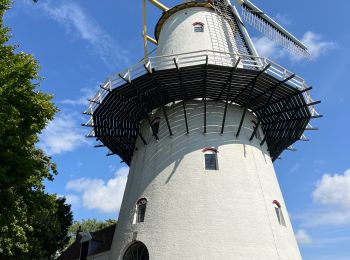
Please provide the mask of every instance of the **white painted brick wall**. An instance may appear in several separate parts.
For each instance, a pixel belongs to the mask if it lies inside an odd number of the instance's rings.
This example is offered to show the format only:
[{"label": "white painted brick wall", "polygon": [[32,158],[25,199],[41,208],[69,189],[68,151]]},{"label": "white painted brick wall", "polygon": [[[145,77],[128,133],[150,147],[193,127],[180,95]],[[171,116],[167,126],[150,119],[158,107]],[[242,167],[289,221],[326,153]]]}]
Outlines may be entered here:
[{"label": "white painted brick wall", "polygon": [[[186,135],[182,106],[180,103],[167,108],[169,119],[174,135],[170,138],[163,114],[159,111],[153,115],[161,117],[159,141],[152,137],[148,124],[142,123],[142,133],[149,144],[145,147],[139,139],[132,163],[111,251],[110,259],[122,259],[122,254],[132,242],[133,232],[137,232],[137,239],[147,246],[151,260],[175,259],[173,260],[194,259],[212,260],[217,259],[265,259],[269,260],[278,259],[296,260],[301,258],[284,202],[266,144],[261,148],[258,140],[248,141],[253,129],[251,121],[256,118],[248,112],[238,140],[235,136],[242,113],[241,108],[230,104],[227,115],[225,133],[220,136],[224,104],[208,101],[207,113],[207,134],[203,134],[203,104],[200,100],[187,103],[187,109],[190,133]],[[204,157],[202,151],[203,147],[216,147],[219,151],[218,155],[219,171],[205,171],[204,166]],[[133,224],[136,201],[142,197],[146,197],[148,201],[144,223]],[[281,204],[287,227],[279,226],[273,203],[277,199]]]}]

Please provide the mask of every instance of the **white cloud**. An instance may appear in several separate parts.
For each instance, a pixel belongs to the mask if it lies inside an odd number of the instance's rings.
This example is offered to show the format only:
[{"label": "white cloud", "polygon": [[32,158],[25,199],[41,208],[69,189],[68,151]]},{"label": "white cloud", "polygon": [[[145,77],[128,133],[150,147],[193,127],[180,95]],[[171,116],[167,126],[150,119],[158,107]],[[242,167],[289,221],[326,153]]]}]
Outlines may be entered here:
[{"label": "white cloud", "polygon": [[342,226],[350,224],[350,168],[342,174],[336,174],[332,175],[328,174],[324,174],[320,181],[317,182],[315,189],[312,194],[314,201],[323,205],[324,206],[321,210],[306,212],[298,217],[303,220],[303,226],[314,227],[318,226],[329,225]]},{"label": "white cloud", "polygon": [[[289,52],[279,45],[265,36],[258,38],[254,38],[252,39],[258,52],[260,56],[269,58],[276,59],[287,56],[292,61],[298,61],[303,59],[304,57]],[[311,31],[307,31],[303,36],[301,40],[308,48],[310,55],[310,59],[314,60],[324,55],[329,51],[333,49],[337,46],[335,42],[329,41],[324,41],[323,36]]]},{"label": "white cloud", "polygon": [[66,198],[66,203],[73,205],[75,207],[79,207],[81,203],[80,198],[79,196],[72,194],[67,195],[63,196]]},{"label": "white cloud", "polygon": [[82,94],[79,98],[75,99],[65,99],[58,102],[59,103],[67,105],[71,105],[74,106],[78,105],[82,105],[87,107],[88,105],[88,98],[91,98],[94,94],[94,93],[91,89],[85,88],[79,90],[83,93]]},{"label": "white cloud", "polygon": [[271,58],[275,59],[285,55],[284,50],[280,47],[277,44],[266,37],[264,36],[263,36],[259,38],[254,38],[252,39],[254,43],[256,49],[260,56],[263,57]]},{"label": "white cloud", "polygon": [[299,244],[304,245],[311,244],[312,242],[312,238],[308,235],[306,231],[302,229],[299,229],[296,234],[296,238]]},{"label": "white cloud", "polygon": [[350,210],[350,168],[344,174],[340,175],[337,174],[333,175],[327,174],[323,175],[322,179],[317,183],[316,188],[313,193],[313,197],[315,201],[319,202],[325,205],[332,205],[341,206]]},{"label": "white cloud", "polygon": [[129,168],[123,167],[118,169],[113,178],[106,181],[99,179],[80,178],[80,179],[69,181],[66,186],[66,190],[73,192],[78,193],[81,198],[83,206],[87,209],[92,210],[98,210],[104,213],[110,213],[119,211],[121,204],[127,179]]},{"label": "white cloud", "polygon": [[44,12],[48,17],[65,26],[68,32],[86,41],[93,47],[92,51],[96,52],[108,67],[114,67],[120,64],[128,63],[128,52],[122,49],[113,39],[109,34],[104,31],[92,17],[88,15],[86,11],[77,3],[73,1],[64,0],[60,1],[56,1],[46,0],[34,5],[27,3],[26,7],[34,7],[36,12],[40,10]]},{"label": "white cloud", "polygon": [[311,31],[307,31],[304,35],[301,40],[308,48],[311,58],[312,59],[316,59],[325,54],[330,50],[334,49],[337,46],[335,42],[329,41],[323,41],[323,36],[319,34],[317,34]]},{"label": "white cloud", "polygon": [[327,209],[323,209],[319,211],[315,211],[303,214],[304,215],[299,216],[299,219],[303,220],[302,226],[308,227],[327,226],[345,226],[350,224],[350,210],[343,209],[341,208],[329,208]]},{"label": "white cloud", "polygon": [[51,155],[60,154],[64,152],[72,151],[84,144],[88,143],[82,128],[75,118],[71,115],[61,115],[63,114],[57,116],[54,120],[49,123],[40,136],[39,148],[43,149],[47,154]]},{"label": "white cloud", "polygon": [[278,13],[275,15],[275,19],[280,23],[285,26],[293,24],[292,23],[292,22],[288,16],[289,15],[285,14]]}]

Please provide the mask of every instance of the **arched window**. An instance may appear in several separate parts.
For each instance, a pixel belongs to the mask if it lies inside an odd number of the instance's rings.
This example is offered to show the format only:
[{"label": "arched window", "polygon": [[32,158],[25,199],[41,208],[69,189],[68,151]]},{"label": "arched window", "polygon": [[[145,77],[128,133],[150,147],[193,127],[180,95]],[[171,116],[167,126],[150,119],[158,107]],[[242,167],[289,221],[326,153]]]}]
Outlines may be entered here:
[{"label": "arched window", "polygon": [[136,221],[137,223],[144,222],[145,214],[146,213],[147,199],[143,198],[142,198],[137,201],[136,215]]},{"label": "arched window", "polygon": [[154,118],[151,122],[151,123],[153,130],[152,134],[155,133],[153,134],[158,135],[159,131],[160,123],[160,117],[158,117]]},{"label": "arched window", "polygon": [[218,170],[218,166],[217,153],[218,153],[217,149],[208,147],[206,149],[205,147],[202,151],[204,154],[204,156],[205,170]]},{"label": "arched window", "polygon": [[123,260],[149,260],[149,253],[147,248],[143,243],[138,241],[129,246],[129,247],[126,251],[123,257]]},{"label": "arched window", "polygon": [[273,206],[274,205],[277,218],[280,225],[285,226],[286,226],[285,220],[282,212],[281,204],[276,200],[274,200],[273,202]]},{"label": "arched window", "polygon": [[[259,127],[255,132],[255,137],[259,140],[261,141],[262,139],[261,140],[261,135],[259,129]],[[257,121],[256,123],[253,119],[252,121],[253,127],[253,132],[257,126]]]},{"label": "arched window", "polygon": [[194,23],[193,24],[193,28],[194,32],[204,32],[204,24],[200,22],[196,22]]}]

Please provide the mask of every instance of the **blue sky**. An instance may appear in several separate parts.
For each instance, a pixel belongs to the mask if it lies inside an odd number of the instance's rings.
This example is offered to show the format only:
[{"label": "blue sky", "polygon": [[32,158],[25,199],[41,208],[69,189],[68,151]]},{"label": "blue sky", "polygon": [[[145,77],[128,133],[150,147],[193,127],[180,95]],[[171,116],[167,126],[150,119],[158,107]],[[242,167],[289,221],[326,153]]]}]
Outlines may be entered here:
[{"label": "blue sky", "polygon": [[[94,142],[84,137],[88,130],[79,125],[89,119],[80,114],[86,107],[88,97],[92,96],[102,82],[109,76],[139,61],[143,55],[141,33],[142,27],[141,0],[126,1],[114,0],[97,1],[89,0],[41,0],[36,5],[29,0],[16,0],[12,10],[5,16],[5,23],[12,28],[13,37],[11,43],[20,44],[19,50],[31,53],[38,59],[42,68],[39,73],[45,78],[40,89],[54,95],[54,101],[61,111],[43,133],[39,145],[49,153],[58,165],[59,174],[52,183],[47,183],[47,191],[65,196],[72,203],[75,219],[90,218],[104,219],[117,217],[127,176],[126,164],[121,164],[119,157],[105,157],[107,151],[103,148],[97,149],[93,147]],[[311,141],[296,144],[297,152],[285,152],[275,164],[276,170],[304,259],[311,260],[331,260],[350,259],[350,167],[349,152],[350,142],[349,119],[350,105],[347,99],[350,95],[348,84],[350,61],[350,30],[346,22],[350,5],[350,1],[338,0],[335,5],[327,1],[312,0],[274,1],[254,0],[256,4],[305,42],[311,49],[312,57],[311,61],[299,60],[285,52],[248,26],[249,31],[262,55],[270,58],[306,79],[309,85],[313,85],[312,97],[317,100],[321,98],[322,104],[318,106],[318,111],[326,116],[311,123],[321,131],[305,133]],[[149,25],[151,31],[160,14],[155,8],[150,8]],[[164,0],[163,3],[169,6],[177,4],[178,0]]]}]

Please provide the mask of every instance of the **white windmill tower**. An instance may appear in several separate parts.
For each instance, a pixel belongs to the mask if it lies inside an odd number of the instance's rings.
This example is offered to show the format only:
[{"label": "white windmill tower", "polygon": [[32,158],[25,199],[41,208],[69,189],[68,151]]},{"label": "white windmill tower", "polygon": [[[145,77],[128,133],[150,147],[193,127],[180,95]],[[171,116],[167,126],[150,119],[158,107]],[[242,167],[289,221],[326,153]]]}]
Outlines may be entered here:
[{"label": "white windmill tower", "polygon": [[[113,154],[118,155],[131,167],[109,259],[131,260],[138,259],[151,260],[178,259],[269,259],[301,259],[299,251],[272,163],[285,149],[294,150],[290,145],[299,140],[308,140],[302,132],[313,129],[309,123],[310,119],[320,117],[314,108],[317,103],[311,99],[308,86],[303,79],[271,61],[258,55],[235,6],[224,0],[198,1],[186,1],[170,9],[155,0],[148,1],[163,11],[155,30],[155,39],[147,34],[146,17],[146,0],[144,0],[144,33],[145,57],[143,61],[108,79],[90,103],[86,113],[92,117],[86,125],[94,128],[89,136],[94,137]],[[307,48],[298,40],[255,6],[249,0],[240,0],[243,18],[270,38],[297,54],[307,55]],[[157,45],[156,57],[149,57],[147,47],[149,41]]]}]

